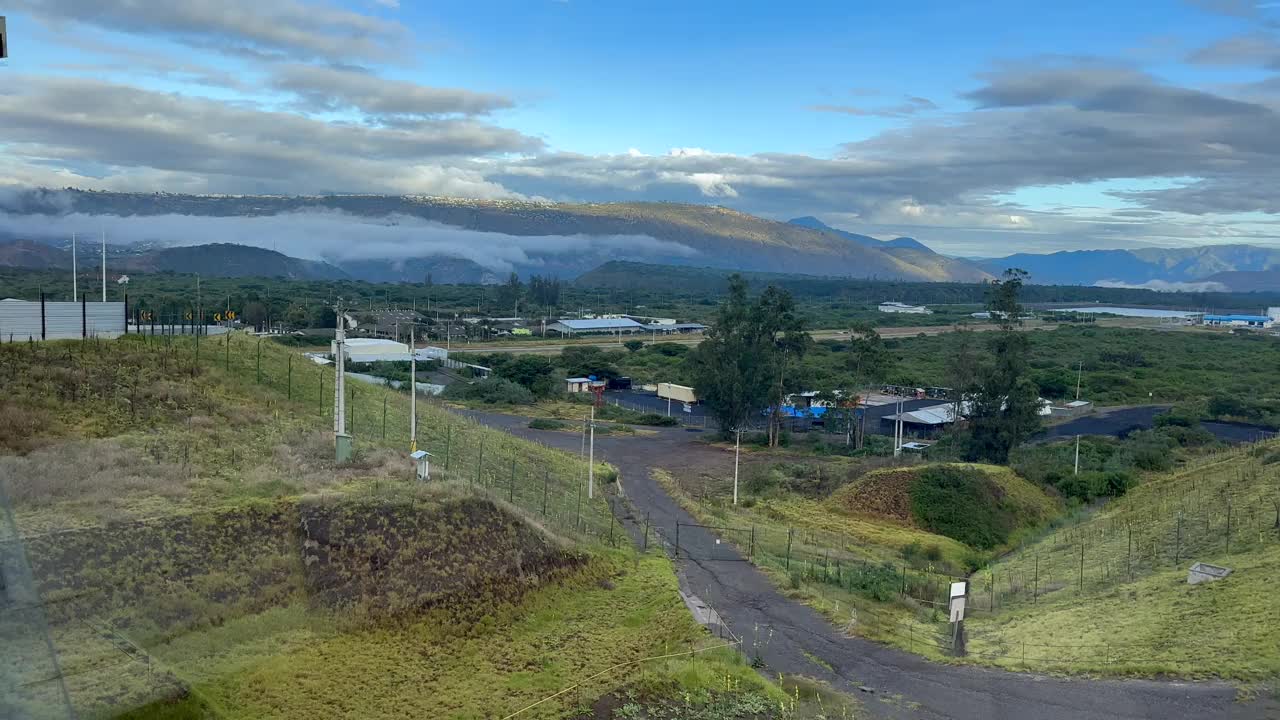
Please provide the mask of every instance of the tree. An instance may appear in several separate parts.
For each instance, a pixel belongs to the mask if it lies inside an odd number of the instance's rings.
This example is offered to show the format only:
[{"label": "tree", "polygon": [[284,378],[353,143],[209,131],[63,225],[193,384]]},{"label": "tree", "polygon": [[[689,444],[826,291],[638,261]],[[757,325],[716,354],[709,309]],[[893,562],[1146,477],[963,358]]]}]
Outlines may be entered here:
[{"label": "tree", "polygon": [[536,397],[545,397],[551,394],[555,387],[555,381],[552,373],[554,367],[551,361],[545,357],[526,354],[520,354],[513,357],[508,361],[495,369],[500,376],[519,384],[531,391]]},{"label": "tree", "polygon": [[798,315],[794,301],[789,293],[770,284],[763,292],[756,306],[756,313],[762,335],[772,339],[774,358],[777,368],[777,383],[771,388],[769,399],[772,410],[768,436],[771,448],[778,445],[781,426],[781,406],[786,394],[786,370],[789,361],[804,356],[813,340],[803,329],[803,319]]},{"label": "tree", "polygon": [[727,296],[721,303],[705,340],[687,355],[690,371],[697,393],[725,432],[741,427],[752,414],[780,401],[785,384],[786,358],[802,354],[809,340],[789,294],[774,288],[768,288],[754,304],[748,299],[746,280],[736,274],[730,277]]},{"label": "tree", "polygon": [[268,318],[268,311],[266,306],[261,302],[255,300],[249,302],[244,305],[240,319],[245,325],[257,328],[263,326],[266,322]]},{"label": "tree", "polygon": [[547,308],[549,314],[550,308],[559,305],[561,292],[561,284],[559,279],[535,275],[530,278],[529,285],[529,296],[532,301]]},{"label": "tree", "polygon": [[[858,323],[850,328],[851,339],[846,362],[852,376],[853,384],[852,390],[856,393],[860,393],[861,389],[882,379],[888,371],[892,358],[881,337],[870,323]],[[862,448],[864,440],[865,421],[858,434],[857,447]],[[848,409],[850,429],[846,434],[846,442],[852,433],[852,417],[853,409]]]},{"label": "tree", "polygon": [[517,274],[513,270],[506,283],[498,287],[498,305],[504,313],[506,308],[512,308],[513,316],[519,316],[519,305],[524,293],[524,287]]},{"label": "tree", "polygon": [[1026,335],[1017,330],[1023,310],[1018,298],[1027,272],[1011,268],[991,286],[988,306],[993,318],[997,319],[1001,328],[988,342],[993,361],[983,368],[973,394],[965,454],[968,460],[983,460],[1001,463],[1007,462],[1010,451],[1037,431],[1040,426],[1038,387],[1029,376],[1029,343]]},{"label": "tree", "polygon": [[637,352],[644,347],[644,342],[637,339],[630,339],[623,343],[623,346],[631,353]]},{"label": "tree", "polygon": [[614,363],[616,356],[595,346],[568,346],[561,351],[560,360],[560,365],[568,377],[589,377],[594,376],[598,379],[607,380],[620,376],[620,372]]}]

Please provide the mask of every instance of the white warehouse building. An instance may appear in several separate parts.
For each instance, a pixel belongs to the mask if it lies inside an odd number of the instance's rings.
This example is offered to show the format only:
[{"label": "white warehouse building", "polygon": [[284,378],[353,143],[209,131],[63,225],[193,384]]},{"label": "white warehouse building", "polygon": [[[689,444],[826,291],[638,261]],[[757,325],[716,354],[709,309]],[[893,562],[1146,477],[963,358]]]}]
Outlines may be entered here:
[{"label": "white warehouse building", "polygon": [[890,313],[921,314],[932,314],[931,310],[924,306],[915,306],[906,304],[901,302],[891,301],[887,302],[883,302],[878,306],[879,312]]},{"label": "white warehouse building", "polygon": [[[350,362],[363,363],[382,361],[407,361],[411,359],[408,345],[394,340],[375,338],[349,338],[344,341],[344,351],[345,359]],[[336,351],[331,347],[331,353]]]}]

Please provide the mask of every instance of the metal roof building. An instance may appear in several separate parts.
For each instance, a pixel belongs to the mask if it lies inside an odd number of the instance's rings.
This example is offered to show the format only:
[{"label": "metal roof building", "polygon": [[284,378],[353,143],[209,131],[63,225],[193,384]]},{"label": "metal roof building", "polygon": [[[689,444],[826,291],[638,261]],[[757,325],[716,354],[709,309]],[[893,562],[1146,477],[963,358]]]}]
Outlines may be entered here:
[{"label": "metal roof building", "polygon": [[344,341],[344,352],[348,361],[362,363],[381,361],[410,361],[409,349],[407,344],[386,339],[370,338],[349,338]]},{"label": "metal roof building", "polygon": [[1232,314],[1228,315],[1205,315],[1203,320],[1206,325],[1266,328],[1270,327],[1276,322],[1274,318],[1266,315],[1253,315]]},{"label": "metal roof building", "polygon": [[564,335],[599,333],[614,333],[621,332],[630,333],[646,331],[648,327],[628,318],[599,318],[597,319],[576,319],[562,320],[549,324],[546,329]]}]

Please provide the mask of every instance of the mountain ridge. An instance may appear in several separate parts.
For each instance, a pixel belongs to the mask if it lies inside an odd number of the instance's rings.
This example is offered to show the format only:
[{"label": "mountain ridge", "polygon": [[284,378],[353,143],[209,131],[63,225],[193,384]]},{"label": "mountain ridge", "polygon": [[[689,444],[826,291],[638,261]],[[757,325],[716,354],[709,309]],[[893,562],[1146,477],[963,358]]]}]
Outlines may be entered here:
[{"label": "mountain ridge", "polygon": [[[455,228],[531,240],[521,245],[522,251],[545,253],[514,269],[523,273],[539,272],[573,276],[606,260],[642,256],[638,242],[627,246],[626,239],[647,237],[672,244],[645,251],[650,261],[718,266],[728,269],[834,274],[853,278],[878,277],[924,280],[978,281],[989,279],[989,273],[967,261],[939,256],[917,266],[924,256],[891,254],[891,247],[871,247],[853,243],[837,234],[762,218],[720,206],[671,203],[554,203],[507,200],[478,200],[415,196],[361,195],[304,196],[208,196],[161,193],[148,194],[71,190],[30,192],[17,204],[25,213],[111,215],[130,217],[181,215],[192,217],[258,217],[312,211],[338,211],[362,218],[412,217]],[[618,239],[606,249],[577,255],[541,249],[541,237],[597,237]],[[395,281],[401,274],[405,256],[380,264],[370,263],[361,268],[362,279]],[[426,251],[416,259],[434,257]]]}]

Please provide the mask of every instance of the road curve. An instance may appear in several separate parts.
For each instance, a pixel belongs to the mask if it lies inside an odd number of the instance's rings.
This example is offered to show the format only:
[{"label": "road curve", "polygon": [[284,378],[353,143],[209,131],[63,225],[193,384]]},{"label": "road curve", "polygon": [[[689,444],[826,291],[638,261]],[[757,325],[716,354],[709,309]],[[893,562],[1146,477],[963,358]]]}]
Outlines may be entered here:
[{"label": "road curve", "polygon": [[[1272,696],[1237,704],[1235,688],[1224,683],[1202,683],[1067,679],[968,666],[943,665],[860,638],[847,638],[813,609],[783,595],[749,562],[690,560],[685,555],[726,557],[726,551],[707,530],[682,525],[696,522],[650,476],[656,467],[672,470],[729,462],[721,450],[693,441],[694,436],[685,430],[667,429],[641,437],[603,437],[596,440],[597,453],[620,469],[622,485],[635,510],[668,539],[679,521],[682,556],[678,563],[684,587],[712,606],[733,633],[758,650],[769,673],[798,674],[818,678],[861,698],[869,712],[876,717],[971,720],[1172,720],[1214,718],[1253,720],[1280,717],[1280,706]],[[468,411],[478,422],[576,453],[580,439],[572,433],[528,430],[526,418]]]}]

